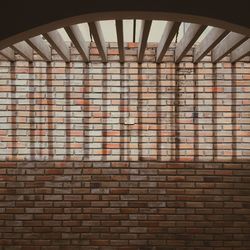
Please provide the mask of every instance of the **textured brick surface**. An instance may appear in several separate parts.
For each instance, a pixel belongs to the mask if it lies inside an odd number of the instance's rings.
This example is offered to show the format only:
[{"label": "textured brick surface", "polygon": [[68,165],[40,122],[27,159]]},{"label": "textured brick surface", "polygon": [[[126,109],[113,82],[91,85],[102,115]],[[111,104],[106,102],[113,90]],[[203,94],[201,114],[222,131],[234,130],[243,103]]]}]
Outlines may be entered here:
[{"label": "textured brick surface", "polygon": [[0,163],[0,249],[85,249],[124,249],[208,249],[229,250],[233,249],[246,250],[250,249],[250,164],[216,163],[187,163],[103,162],[18,162]]},{"label": "textured brick surface", "polygon": [[154,64],[156,44],[149,44],[143,64],[137,65],[137,44],[127,44],[126,51],[126,64],[120,65],[117,47],[116,43],[110,43],[108,51],[108,64],[102,64],[93,43],[90,50],[92,63],[86,65],[74,48],[70,49],[72,62],[65,64],[58,55],[54,54],[52,63],[41,62],[37,56],[33,64],[21,60],[11,64],[5,61],[0,61],[0,160],[58,160],[115,161],[124,160],[135,161],[139,160],[176,161],[249,161],[250,157],[250,64],[242,61],[233,65],[229,63],[229,57],[224,58],[222,62],[212,65],[210,56],[205,57],[203,61],[195,66],[192,62],[192,50],[179,65],[173,64],[174,46],[168,51],[162,64]]},{"label": "textured brick surface", "polygon": [[0,60],[0,250],[30,249],[34,250],[85,249],[174,250],[211,250],[250,250],[250,102],[250,64],[244,61],[231,65],[227,56],[221,63],[212,66],[210,55],[197,65],[192,65],[192,50],[179,65],[173,63],[174,46],[168,51],[161,65],[154,64],[156,44],[149,44],[143,65],[137,65],[137,44],[129,43],[126,48],[126,63],[122,65],[118,62],[117,45],[110,42],[108,51],[109,63],[103,65],[93,43],[90,50],[92,63],[84,64],[75,49],[71,48],[72,62],[65,64],[55,52],[51,63],[45,63],[36,56],[34,63],[27,63],[20,58],[15,64]]}]

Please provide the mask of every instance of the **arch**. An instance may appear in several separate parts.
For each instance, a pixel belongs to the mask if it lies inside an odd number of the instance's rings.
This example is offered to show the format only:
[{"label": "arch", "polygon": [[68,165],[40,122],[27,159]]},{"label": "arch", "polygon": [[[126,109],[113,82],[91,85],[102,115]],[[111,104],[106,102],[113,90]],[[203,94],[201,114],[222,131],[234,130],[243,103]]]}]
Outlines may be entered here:
[{"label": "arch", "polygon": [[[53,1],[45,0],[37,2],[30,0],[24,1],[5,1],[1,7],[2,12],[0,18],[1,27],[0,32],[0,49],[28,38],[43,33],[65,26],[83,22],[112,19],[128,19],[132,18],[161,20],[180,21],[209,25],[240,33],[250,37],[249,1],[239,0],[237,2],[222,0],[218,2],[193,0],[186,1],[180,0],[171,1],[165,0],[152,1],[142,0],[127,0],[125,1],[109,0],[102,1],[98,0],[76,1]],[[7,24],[5,23],[12,18]]]}]

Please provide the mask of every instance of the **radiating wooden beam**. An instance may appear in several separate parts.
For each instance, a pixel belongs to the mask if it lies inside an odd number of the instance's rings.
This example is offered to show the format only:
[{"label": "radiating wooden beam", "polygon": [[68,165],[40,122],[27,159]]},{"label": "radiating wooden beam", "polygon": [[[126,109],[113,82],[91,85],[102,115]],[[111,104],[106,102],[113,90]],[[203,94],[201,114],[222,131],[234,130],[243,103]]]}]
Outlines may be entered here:
[{"label": "radiating wooden beam", "polygon": [[152,20],[143,20],[141,25],[141,29],[139,42],[138,49],[138,63],[142,63],[146,48],[151,25],[152,24]]},{"label": "radiating wooden beam", "polygon": [[237,48],[231,52],[231,62],[233,63],[240,60],[241,59],[246,56],[250,55],[250,39],[249,39],[246,41]]},{"label": "radiating wooden beam", "polygon": [[190,24],[190,25],[187,30],[184,34],[183,37],[180,42],[176,45],[175,56],[175,62],[178,63],[179,63],[186,54],[191,48],[196,41],[205,29],[206,27],[205,25],[195,24]]},{"label": "radiating wooden beam", "polygon": [[85,62],[88,62],[89,60],[89,51],[87,43],[84,38],[82,34],[78,25],[73,25],[64,28],[71,40],[74,45],[80,54],[82,58]]},{"label": "radiating wooden beam", "polygon": [[124,50],[124,42],[123,25],[123,21],[121,20],[116,20],[116,29],[118,45],[120,60],[121,63],[123,63],[125,59]]},{"label": "radiating wooden beam", "polygon": [[41,36],[35,36],[37,37],[33,37],[25,41],[45,60],[46,61],[51,61],[51,49],[49,45],[43,40]]},{"label": "radiating wooden beam", "polygon": [[250,62],[250,56],[246,56],[244,59],[245,62]]},{"label": "radiating wooden beam", "polygon": [[211,51],[218,43],[228,35],[229,31],[219,28],[213,27],[209,32],[197,47],[195,48],[194,53],[194,63],[197,63]]},{"label": "radiating wooden beam", "polygon": [[163,58],[173,39],[177,32],[178,32],[180,24],[182,23],[178,22],[172,22],[168,21],[166,25],[162,36],[157,48],[156,62],[159,63],[161,63]]},{"label": "radiating wooden beam", "polygon": [[46,39],[56,51],[63,59],[65,62],[69,62],[70,60],[70,50],[68,45],[67,47],[67,45],[63,39],[59,31],[55,30],[42,35],[46,38]]},{"label": "radiating wooden beam", "polygon": [[99,22],[91,22],[89,23],[88,23],[90,30],[90,31],[94,38],[96,45],[101,57],[103,62],[107,62],[107,49],[104,38],[101,27]]},{"label": "radiating wooden beam", "polygon": [[14,50],[10,48],[7,48],[0,50],[0,54],[10,61],[15,61],[15,57]]},{"label": "radiating wooden beam", "polygon": [[33,50],[25,41],[21,41],[21,42],[11,45],[11,48],[14,50],[23,57],[27,60],[29,61],[33,61]]},{"label": "radiating wooden beam", "polygon": [[219,61],[228,54],[232,51],[239,46],[248,39],[246,36],[233,32],[231,32],[212,50],[212,61],[213,63],[217,63]]}]

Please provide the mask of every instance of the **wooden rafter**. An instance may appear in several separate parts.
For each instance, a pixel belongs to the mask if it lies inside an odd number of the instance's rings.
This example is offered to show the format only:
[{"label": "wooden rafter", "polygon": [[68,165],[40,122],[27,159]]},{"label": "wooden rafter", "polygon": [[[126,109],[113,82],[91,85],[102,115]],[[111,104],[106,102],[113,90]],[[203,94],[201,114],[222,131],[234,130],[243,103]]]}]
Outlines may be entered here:
[{"label": "wooden rafter", "polygon": [[42,35],[46,38],[46,39],[56,51],[63,59],[65,62],[69,62],[70,60],[70,50],[68,45],[67,47],[67,45],[63,39],[59,31],[55,30]]},{"label": "wooden rafter", "polygon": [[82,34],[78,25],[74,25],[66,27],[65,26],[65,30],[70,38],[72,42],[78,51],[85,62],[88,62],[89,60],[89,51],[87,43],[84,38]]},{"label": "wooden rafter", "polygon": [[23,57],[27,60],[29,61],[33,61],[33,50],[25,41],[21,41],[21,42],[11,45],[11,48],[14,50]]},{"label": "wooden rafter", "polygon": [[224,39],[226,35],[230,32],[223,29],[214,27],[209,32],[197,47],[195,48],[194,53],[194,63],[198,63],[204,57],[223,39]]},{"label": "wooden rafter", "polygon": [[173,39],[177,32],[178,32],[180,24],[182,24],[179,22],[167,22],[162,36],[157,48],[156,62],[159,63],[161,63],[163,58]]},{"label": "wooden rafter", "polygon": [[0,50],[0,54],[10,61],[15,61],[15,54],[13,49],[11,48],[7,48]]},{"label": "wooden rafter", "polygon": [[120,62],[123,63],[125,59],[124,50],[124,42],[123,25],[123,21],[121,20],[116,20],[116,28],[117,38],[119,53],[120,58]]},{"label": "wooden rafter", "polygon": [[138,63],[142,63],[146,48],[151,25],[152,24],[152,20],[144,20],[142,21],[140,37],[138,48]]},{"label": "wooden rafter", "polygon": [[228,54],[239,46],[248,39],[248,38],[243,35],[237,33],[231,32],[212,50],[212,61],[213,63],[217,63],[219,61]]},{"label": "wooden rafter", "polygon": [[37,37],[33,37],[25,41],[45,60],[46,61],[51,61],[51,49],[49,45],[45,43],[47,42],[43,40],[41,36],[35,36]]},{"label": "wooden rafter", "polygon": [[240,60],[241,59],[246,56],[250,55],[250,39],[249,39],[246,41],[233,51],[231,53],[231,62],[233,63]]},{"label": "wooden rafter", "polygon": [[190,24],[190,25],[184,35],[180,42],[177,44],[175,52],[175,62],[178,63],[179,63],[186,54],[191,48],[196,41],[202,33],[205,30],[206,26],[198,24]]},{"label": "wooden rafter", "polygon": [[92,22],[88,23],[90,30],[90,31],[94,38],[96,45],[101,57],[103,62],[106,63],[107,61],[107,49],[104,38],[101,27],[99,22]]}]

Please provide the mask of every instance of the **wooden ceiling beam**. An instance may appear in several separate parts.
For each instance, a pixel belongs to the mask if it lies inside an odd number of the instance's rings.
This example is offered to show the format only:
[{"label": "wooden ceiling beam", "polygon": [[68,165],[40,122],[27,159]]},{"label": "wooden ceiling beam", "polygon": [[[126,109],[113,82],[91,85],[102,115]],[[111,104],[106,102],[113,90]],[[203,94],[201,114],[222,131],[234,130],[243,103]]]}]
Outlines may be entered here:
[{"label": "wooden ceiling beam", "polygon": [[7,60],[11,61],[15,61],[15,54],[13,49],[11,48],[7,48],[0,50],[0,54],[6,58]]},{"label": "wooden ceiling beam", "polygon": [[51,50],[50,46],[46,43],[41,36],[35,36],[37,37],[33,37],[25,41],[45,60],[46,61],[51,61]]},{"label": "wooden ceiling beam", "polygon": [[30,62],[33,61],[33,50],[25,41],[21,41],[21,42],[11,45],[10,47],[19,54],[23,57]]},{"label": "wooden ceiling beam", "polygon": [[70,49],[65,42],[62,37],[58,30],[54,30],[56,31],[47,32],[49,33],[43,34],[43,35],[47,41],[51,44],[52,48],[54,48],[58,54],[62,57],[65,62],[69,62],[70,60]]},{"label": "wooden ceiling beam", "polygon": [[229,31],[219,28],[213,27],[201,42],[195,49],[194,52],[194,63],[198,63],[200,61],[223,39],[228,35]]},{"label": "wooden ceiling beam", "polygon": [[237,61],[238,61],[244,57],[250,55],[250,39],[249,39],[246,41],[237,48],[231,52],[231,62],[234,63]]},{"label": "wooden ceiling beam", "polygon": [[88,62],[89,60],[89,50],[88,45],[83,36],[78,25],[73,25],[64,28],[72,42],[80,54],[82,58],[85,62]]},{"label": "wooden ceiling beam", "polygon": [[212,62],[215,63],[219,62],[220,60],[228,54],[239,46],[248,39],[246,36],[234,32],[230,32],[212,51]]},{"label": "wooden ceiling beam", "polygon": [[125,60],[124,46],[124,42],[123,25],[123,20],[116,20],[116,26],[117,40],[119,52],[120,61],[122,64]]},{"label": "wooden ceiling beam", "polygon": [[183,37],[180,42],[176,45],[175,56],[175,62],[178,63],[182,60],[182,59],[187,53],[191,48],[200,36],[205,29],[206,27],[205,25],[195,24],[190,24],[187,30],[184,34]]},{"label": "wooden ceiling beam", "polygon": [[107,61],[107,49],[104,38],[100,23],[101,22],[92,22],[88,23],[91,34],[92,34],[96,44],[98,50],[102,60],[102,62],[106,63]]},{"label": "wooden ceiling beam", "polygon": [[168,21],[166,25],[162,36],[157,48],[156,61],[157,63],[161,63],[164,56],[172,41],[174,37],[177,33],[179,29],[180,24],[182,23],[178,22],[172,22]]},{"label": "wooden ceiling beam", "polygon": [[152,24],[152,20],[143,20],[142,22],[140,36],[138,48],[138,63],[142,63],[146,48],[151,25]]}]

